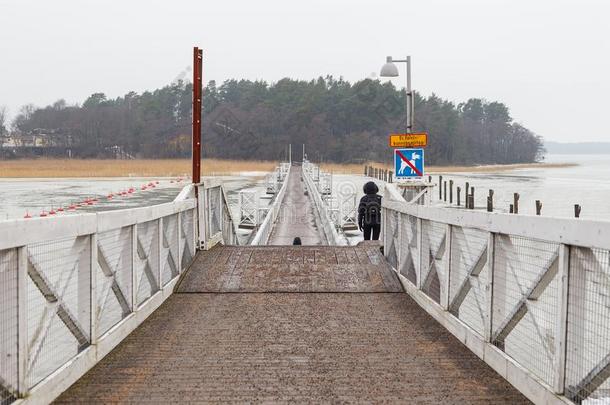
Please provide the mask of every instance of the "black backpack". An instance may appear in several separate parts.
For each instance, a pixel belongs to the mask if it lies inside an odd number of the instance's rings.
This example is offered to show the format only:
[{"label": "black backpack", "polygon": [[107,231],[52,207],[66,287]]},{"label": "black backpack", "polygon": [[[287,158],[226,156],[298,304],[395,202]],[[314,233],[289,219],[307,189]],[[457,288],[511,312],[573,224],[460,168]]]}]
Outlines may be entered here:
[{"label": "black backpack", "polygon": [[364,225],[380,225],[381,221],[381,196],[377,195],[368,195],[363,198],[364,221]]}]

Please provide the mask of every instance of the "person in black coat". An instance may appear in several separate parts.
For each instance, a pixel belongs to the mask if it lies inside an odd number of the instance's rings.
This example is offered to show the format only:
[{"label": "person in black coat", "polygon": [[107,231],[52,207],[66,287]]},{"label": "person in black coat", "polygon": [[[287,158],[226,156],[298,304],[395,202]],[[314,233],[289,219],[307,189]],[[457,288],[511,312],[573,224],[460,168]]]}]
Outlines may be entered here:
[{"label": "person in black coat", "polygon": [[381,196],[377,194],[379,190],[377,185],[374,182],[370,181],[363,186],[363,190],[365,194],[360,201],[358,211],[358,220],[359,228],[364,234],[364,240],[371,240],[371,235],[373,240],[378,240],[380,235],[381,225]]}]

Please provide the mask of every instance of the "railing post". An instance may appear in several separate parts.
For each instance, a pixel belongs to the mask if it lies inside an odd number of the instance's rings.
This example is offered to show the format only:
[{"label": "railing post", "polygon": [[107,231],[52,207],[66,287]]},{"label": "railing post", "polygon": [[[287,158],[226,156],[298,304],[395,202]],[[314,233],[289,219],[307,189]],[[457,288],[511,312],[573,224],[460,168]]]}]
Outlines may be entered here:
[{"label": "railing post", "polygon": [[27,268],[28,264],[27,253],[27,246],[18,247],[18,274],[17,287],[18,293],[17,297],[18,301],[18,390],[21,397],[24,397],[28,390],[26,377],[27,369],[27,364],[29,356],[29,349],[27,331],[28,322],[27,305]]},{"label": "railing post", "polygon": [[132,247],[132,254],[131,277],[132,282],[131,295],[131,307],[132,313],[135,313],[137,309],[137,301],[138,279],[137,273],[138,255],[137,250],[138,244],[137,223],[132,226],[132,241],[131,239]]},{"label": "railing post", "polygon": [[417,261],[416,274],[416,285],[417,289],[421,289],[422,285],[422,272],[423,254],[422,250],[423,240],[423,234],[422,236],[423,226],[422,219],[417,217],[416,227],[417,233],[416,237],[417,251],[417,258],[416,263]]},{"label": "railing post", "polygon": [[450,224],[446,224],[445,237],[445,248],[443,260],[444,265],[445,269],[444,270],[445,276],[441,290],[440,304],[444,310],[448,310],[449,308],[450,297],[451,269],[452,236],[453,228]]},{"label": "railing post", "polygon": [[[164,263],[162,263],[163,241],[163,237],[164,231],[163,226],[164,218],[162,217],[157,220],[158,230],[158,235],[157,242],[158,246],[157,253],[158,260],[157,285],[160,291],[163,285],[162,276],[163,271]],[[171,252],[171,241],[168,240],[169,245],[168,248]]]},{"label": "railing post", "polygon": [[98,235],[93,233],[90,237],[90,281],[89,279],[90,287],[90,341],[93,346],[97,343],[98,331],[97,302],[97,276],[98,258]]},{"label": "railing post", "polygon": [[566,353],[567,328],[568,316],[569,273],[570,262],[570,247],[562,243],[559,248],[558,271],[557,277],[559,284],[557,299],[557,308],[559,309],[556,320],[556,335],[555,342],[554,373],[553,388],[556,394],[563,394],[565,389]]},{"label": "railing post", "polygon": [[[182,258],[183,254],[184,246],[183,246],[185,242],[182,241],[182,215],[184,211],[180,211],[177,216],[178,240],[178,247],[177,262],[178,272],[181,273],[182,271]],[[194,234],[194,239],[198,241],[197,231]],[[195,214],[193,218],[195,223],[197,223],[196,218],[197,215]],[[197,214],[197,208],[194,209]]]},{"label": "railing post", "polygon": [[198,249],[201,249],[198,245],[197,236],[196,238],[197,227],[197,223],[196,218],[197,212],[195,211],[192,216],[192,224],[191,222],[192,230],[192,238],[189,242],[192,249],[193,259]]},{"label": "railing post", "polygon": [[494,261],[495,249],[495,241],[496,235],[492,232],[488,232],[487,251],[487,256],[486,263],[488,270],[488,276],[485,288],[485,297],[486,301],[484,319],[484,337],[486,342],[491,342],[493,330],[493,314],[494,296],[493,298],[495,271]]}]

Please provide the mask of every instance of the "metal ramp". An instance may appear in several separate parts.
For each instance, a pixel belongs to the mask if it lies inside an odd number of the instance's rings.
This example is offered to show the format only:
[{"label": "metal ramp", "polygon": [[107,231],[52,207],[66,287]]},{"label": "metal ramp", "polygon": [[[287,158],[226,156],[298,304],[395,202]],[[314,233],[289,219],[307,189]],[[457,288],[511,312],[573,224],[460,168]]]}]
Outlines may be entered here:
[{"label": "metal ramp", "polygon": [[346,247],[217,247],[199,254],[172,296],[109,355],[57,399],[57,403],[162,402],[371,402],[448,403],[528,403],[523,396],[421,309],[402,289],[393,272],[375,246]]}]

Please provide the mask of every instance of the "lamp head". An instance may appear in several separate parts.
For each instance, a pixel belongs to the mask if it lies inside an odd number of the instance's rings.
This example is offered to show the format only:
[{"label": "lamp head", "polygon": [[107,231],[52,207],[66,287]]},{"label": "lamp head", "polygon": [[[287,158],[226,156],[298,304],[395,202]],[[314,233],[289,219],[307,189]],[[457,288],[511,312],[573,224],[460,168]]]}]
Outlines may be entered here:
[{"label": "lamp head", "polygon": [[381,77],[395,77],[399,76],[398,70],[396,66],[393,62],[391,56],[387,56],[386,63],[382,66],[380,74]]}]

